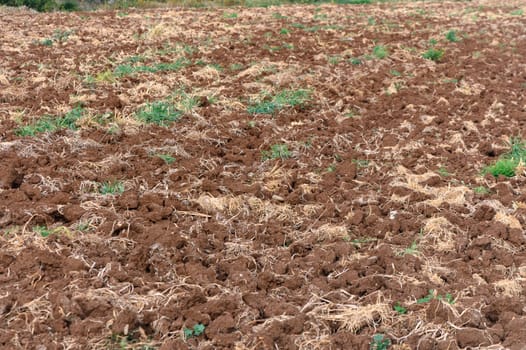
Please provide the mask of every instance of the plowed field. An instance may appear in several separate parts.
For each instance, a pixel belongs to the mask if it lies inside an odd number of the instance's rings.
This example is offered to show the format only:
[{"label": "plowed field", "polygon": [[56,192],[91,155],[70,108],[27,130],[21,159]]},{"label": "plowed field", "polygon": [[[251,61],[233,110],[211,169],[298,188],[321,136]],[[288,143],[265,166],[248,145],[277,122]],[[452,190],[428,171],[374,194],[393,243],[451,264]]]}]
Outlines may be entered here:
[{"label": "plowed field", "polygon": [[0,10],[0,347],[4,349],[451,349],[526,349],[526,179],[523,158],[508,176],[491,174],[487,167],[524,148],[526,118],[526,12],[525,2],[513,1],[420,2],[355,5],[288,6],[264,8],[190,9],[179,8],[42,14],[5,8]]}]

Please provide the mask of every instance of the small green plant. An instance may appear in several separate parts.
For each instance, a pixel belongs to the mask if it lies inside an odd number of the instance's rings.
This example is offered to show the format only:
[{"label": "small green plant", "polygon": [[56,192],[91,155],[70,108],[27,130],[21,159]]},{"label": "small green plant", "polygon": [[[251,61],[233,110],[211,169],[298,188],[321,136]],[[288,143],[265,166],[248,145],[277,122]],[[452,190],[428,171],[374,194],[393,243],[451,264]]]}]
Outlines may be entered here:
[{"label": "small green plant", "polygon": [[73,32],[68,30],[65,30],[55,29],[52,36],[53,41],[58,42],[63,42],[67,41],[69,37]]},{"label": "small green plant", "polygon": [[522,141],[522,139],[518,137],[511,137],[509,143],[510,151],[505,154],[494,164],[483,169],[483,174],[491,174],[496,177],[500,175],[508,177],[512,177],[516,175],[517,168],[520,164],[524,164],[526,161],[526,142]]},{"label": "small green plant", "polygon": [[120,181],[108,181],[102,183],[99,189],[99,192],[104,195],[109,194],[114,195],[121,194],[124,192],[125,188],[124,183]]},{"label": "small green plant", "polygon": [[441,177],[449,177],[450,175],[449,171],[444,167],[440,167],[437,172]]},{"label": "small green plant", "polygon": [[352,162],[356,164],[358,168],[365,168],[369,166],[369,162],[368,160],[358,159],[353,159]]},{"label": "small green plant", "polygon": [[251,114],[273,114],[278,111],[286,107],[303,106],[310,98],[310,91],[301,89],[299,90],[284,90],[280,92],[274,96],[266,96],[258,103],[254,105],[248,107],[247,111]]},{"label": "small green plant", "polygon": [[453,42],[459,42],[461,39],[457,36],[457,32],[454,30],[449,30],[446,34],[445,36],[448,41]]},{"label": "small green plant", "polygon": [[223,14],[223,18],[228,19],[236,19],[238,18],[238,14],[234,12],[230,13],[226,12]]},{"label": "small green plant", "polygon": [[336,165],[337,164],[333,163],[327,167],[326,171],[330,173],[335,171],[336,169]]},{"label": "small green plant", "polygon": [[47,237],[53,234],[53,230],[50,229],[45,226],[42,226],[38,225],[33,227],[33,231],[43,237]]},{"label": "small green plant", "polygon": [[394,76],[398,77],[402,76],[402,73],[396,70],[391,70],[390,73]]},{"label": "small green plant", "polygon": [[44,39],[40,41],[40,44],[44,46],[52,46],[53,44],[53,40],[48,38],[46,39]]},{"label": "small green plant", "polygon": [[285,16],[278,12],[276,12],[272,14],[272,17],[276,19],[287,19],[287,16]]},{"label": "small green plant", "polygon": [[486,167],[482,172],[486,174],[488,173],[496,177],[502,175],[506,177],[512,177],[516,175],[516,169],[519,163],[514,159],[500,159],[493,165]]},{"label": "small green plant", "polygon": [[522,9],[517,9],[510,12],[510,14],[514,16],[522,16],[524,14],[524,10]]},{"label": "small green plant", "polygon": [[20,127],[15,130],[15,134],[19,136],[34,136],[40,133],[49,132],[53,132],[64,129],[69,129],[76,130],[76,122],[83,116],[84,112],[83,107],[77,107],[60,117],[46,116],[41,118],[33,124],[28,125]]},{"label": "small green plant", "polygon": [[473,188],[473,192],[477,194],[483,195],[491,193],[490,192],[490,191],[487,187],[483,186],[478,186]]},{"label": "small green plant", "polygon": [[429,41],[429,43],[431,46],[435,46],[438,42],[435,38],[431,38]]},{"label": "small green plant", "polygon": [[399,254],[403,256],[406,255],[419,255],[420,253],[418,250],[418,246],[416,241],[413,241],[409,247],[404,249],[404,250]]},{"label": "small green plant", "polygon": [[174,163],[176,159],[172,156],[168,154],[156,154],[156,156],[164,161],[167,165]]},{"label": "small green plant", "polygon": [[340,4],[371,4],[372,2],[372,0],[334,0],[335,3]]},{"label": "small green plant", "polygon": [[172,105],[166,102],[162,101],[158,101],[156,102],[150,103],[141,108],[136,114],[136,118],[141,121],[148,124],[155,124],[161,126],[167,126],[172,123],[180,119],[182,113],[178,110]]},{"label": "small green plant", "polygon": [[263,160],[276,159],[286,159],[291,157],[292,155],[288,148],[289,147],[285,144],[276,144],[272,145],[269,151],[263,151],[262,154],[262,158]]},{"label": "small green plant", "polygon": [[387,350],[391,344],[391,342],[389,338],[382,334],[375,334],[370,345],[370,350]]},{"label": "small green plant", "polygon": [[203,324],[199,323],[190,328],[184,328],[183,332],[184,334],[185,339],[188,339],[193,337],[197,337],[203,334],[205,330],[206,327]]},{"label": "small green plant", "polygon": [[328,63],[332,65],[336,65],[341,61],[341,57],[339,56],[332,56],[328,58]]},{"label": "small green plant", "polygon": [[350,63],[354,65],[361,65],[363,63],[362,60],[362,59],[355,57],[351,57],[349,60]]},{"label": "small green plant", "polygon": [[384,46],[382,45],[378,45],[373,48],[373,56],[379,59],[383,59],[387,57],[388,57],[389,53],[387,48]]},{"label": "small green plant", "polygon": [[229,66],[229,68],[230,70],[235,71],[241,70],[245,67],[242,64],[238,63],[234,63]]},{"label": "small green plant", "polygon": [[399,304],[400,303],[395,303],[397,304],[393,305],[393,308],[398,314],[402,315],[407,313],[407,309]]},{"label": "small green plant", "polygon": [[290,31],[286,28],[281,28],[279,33],[282,35],[286,35],[290,34]]},{"label": "small green plant", "polygon": [[434,299],[441,300],[442,300],[450,304],[454,304],[455,302],[454,297],[449,293],[447,293],[443,296],[437,294],[435,290],[431,289],[430,289],[427,296],[417,299],[417,304],[421,304],[429,302]]},{"label": "small green plant", "polygon": [[437,62],[441,60],[444,54],[444,50],[440,49],[431,48],[422,54],[422,57],[425,59],[431,60],[435,62]]},{"label": "small green plant", "polygon": [[375,242],[378,240],[376,238],[364,237],[362,238],[358,238],[350,240],[351,243],[357,248],[362,248],[360,247],[364,244]]}]

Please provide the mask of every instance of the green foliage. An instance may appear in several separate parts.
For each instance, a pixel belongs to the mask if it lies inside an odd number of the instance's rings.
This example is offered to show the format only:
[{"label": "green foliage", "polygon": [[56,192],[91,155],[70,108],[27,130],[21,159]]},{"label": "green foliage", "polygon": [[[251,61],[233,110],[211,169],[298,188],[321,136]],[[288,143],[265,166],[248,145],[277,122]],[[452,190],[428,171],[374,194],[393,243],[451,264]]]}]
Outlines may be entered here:
[{"label": "green foliage", "polygon": [[381,59],[388,57],[389,53],[387,48],[385,46],[381,45],[378,45],[373,48],[373,54],[376,58]]},{"label": "green foliage", "polygon": [[447,293],[443,296],[436,294],[434,290],[432,288],[425,297],[417,299],[417,304],[420,304],[429,302],[434,299],[440,300],[444,300],[446,302],[450,304],[454,304],[455,302],[454,297],[449,293]]},{"label": "green foliage", "polygon": [[0,5],[15,6],[26,6],[41,12],[51,11],[57,9],[58,5],[54,0],[0,0]]},{"label": "green foliage", "polygon": [[34,136],[40,133],[49,132],[53,132],[64,129],[69,129],[76,130],[76,122],[83,116],[84,112],[83,107],[76,107],[61,117],[45,116],[39,119],[39,120],[32,124],[20,127],[15,130],[15,134],[19,136]]},{"label": "green foliage", "polygon": [[55,29],[52,36],[52,40],[56,42],[65,42],[67,41],[69,37],[73,32],[69,30],[65,30]]},{"label": "green foliage", "polygon": [[393,308],[398,314],[403,315],[401,314],[405,314],[407,313],[407,309],[399,304],[400,303],[396,303],[393,307]]},{"label": "green foliage", "polygon": [[441,60],[444,54],[444,50],[440,49],[431,48],[422,54],[423,59],[428,59],[437,62]]},{"label": "green foliage", "polygon": [[154,65],[150,66],[146,65],[140,65],[136,66],[129,64],[124,64],[116,66],[113,72],[113,75],[118,78],[139,73],[155,73],[167,71],[178,71],[191,63],[186,57],[182,57],[171,63],[158,63]]},{"label": "green foliage", "polygon": [[109,194],[115,195],[117,194],[121,194],[124,192],[125,188],[124,184],[120,181],[108,181],[102,183],[99,189],[99,192],[104,195]]},{"label": "green foliage", "polygon": [[370,350],[387,350],[391,344],[391,342],[389,338],[382,334],[375,334],[370,345]]},{"label": "green foliage", "polygon": [[372,0],[334,0],[334,3],[341,4],[371,4],[372,2]]},{"label": "green foliage", "polygon": [[524,10],[522,9],[517,9],[510,12],[511,15],[516,16],[522,16],[524,14]]},{"label": "green foliage", "polygon": [[516,175],[516,169],[518,165],[518,161],[514,159],[500,159],[493,165],[486,167],[483,171],[484,174],[490,174],[497,178],[500,174],[506,177],[512,177]]},{"label": "green foliage", "polygon": [[202,324],[199,323],[195,325],[194,324],[193,328],[184,328],[184,331],[183,329],[185,339],[188,339],[192,337],[197,337],[203,334],[205,330],[205,326]]},{"label": "green foliage", "polygon": [[148,124],[155,124],[161,126],[167,126],[171,123],[180,119],[182,113],[178,110],[172,105],[166,102],[162,101],[158,101],[156,102],[150,103],[141,108],[136,114],[136,118],[141,121]]},{"label": "green foliage", "polygon": [[288,148],[289,147],[285,144],[276,144],[272,145],[270,150],[262,152],[262,158],[263,160],[276,159],[286,159],[291,157],[292,155]]},{"label": "green foliage", "polygon": [[236,13],[230,13],[226,12],[223,14],[223,18],[228,19],[234,19],[238,18],[238,14]]},{"label": "green foliage", "polygon": [[53,44],[53,40],[48,38],[46,39],[44,39],[40,41],[40,44],[44,46],[52,46]]},{"label": "green foliage", "polygon": [[251,114],[272,114],[286,107],[303,106],[310,98],[310,91],[301,89],[299,90],[284,90],[273,96],[264,96],[263,100],[256,104],[248,107],[247,111]]},{"label": "green foliage", "polygon": [[349,60],[350,63],[354,65],[361,65],[363,63],[361,58],[351,57]]},{"label": "green foliage", "polygon": [[43,237],[47,237],[53,234],[53,230],[50,229],[45,226],[43,226],[37,225],[32,228],[33,232],[37,233],[41,236]]},{"label": "green foliage", "polygon": [[474,193],[483,195],[485,194],[489,194],[490,192],[490,191],[487,187],[483,186],[478,186],[474,188],[473,189]]},{"label": "green foliage", "polygon": [[353,159],[352,162],[356,164],[358,168],[365,168],[369,166],[369,162],[368,160],[358,159]]},{"label": "green foliage", "polygon": [[409,247],[404,249],[404,251],[400,254],[403,255],[419,255],[420,253],[418,250],[418,246],[416,241],[413,241]]},{"label": "green foliage", "polygon": [[157,157],[163,160],[166,164],[170,164],[174,163],[176,159],[172,156],[168,154],[156,154]]},{"label": "green foliage", "polygon": [[511,137],[509,142],[510,151],[505,154],[494,164],[483,169],[483,174],[491,174],[496,177],[502,175],[508,177],[512,177],[516,175],[516,171],[519,164],[524,164],[526,161],[526,142],[522,141],[519,137],[512,138]]},{"label": "green foliage", "polygon": [[60,4],[59,8],[60,10],[69,12],[78,11],[79,9],[79,4],[75,1],[69,0],[67,0]]},{"label": "green foliage", "polygon": [[450,175],[450,174],[446,167],[440,167],[437,172],[440,176],[445,177],[451,176]]},{"label": "green foliage", "polygon": [[448,41],[453,42],[459,42],[461,39],[457,36],[457,32],[454,30],[449,30],[446,34],[445,36]]}]

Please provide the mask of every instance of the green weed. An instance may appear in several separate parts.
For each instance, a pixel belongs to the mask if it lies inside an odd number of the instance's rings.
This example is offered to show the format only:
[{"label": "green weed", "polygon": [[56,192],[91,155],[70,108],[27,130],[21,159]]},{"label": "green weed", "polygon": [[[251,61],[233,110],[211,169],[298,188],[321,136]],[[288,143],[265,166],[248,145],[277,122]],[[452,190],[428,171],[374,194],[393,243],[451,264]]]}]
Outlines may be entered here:
[{"label": "green weed", "polygon": [[53,230],[50,229],[45,226],[43,226],[37,225],[32,228],[33,232],[37,233],[38,234],[43,237],[47,237],[53,234]]},{"label": "green weed", "polygon": [[350,63],[354,65],[361,65],[363,63],[361,58],[351,57],[349,60]]},{"label": "green weed", "polygon": [[369,166],[369,161],[367,160],[357,159],[353,159],[352,162],[356,164],[358,168],[365,168]]},{"label": "green weed", "polygon": [[372,2],[372,0],[334,0],[334,3],[341,4],[371,4]]},{"label": "green weed", "polygon": [[176,159],[172,156],[168,154],[158,154],[154,155],[156,156],[164,161],[167,165],[174,163]]},{"label": "green weed", "polygon": [[413,241],[409,247],[404,249],[404,250],[399,254],[403,256],[406,255],[419,255],[420,253],[418,250],[418,246],[416,241]]},{"label": "green weed", "polygon": [[483,195],[485,194],[489,194],[490,192],[490,191],[487,187],[483,186],[478,186],[473,188],[473,192],[477,194]]},{"label": "green weed", "polygon": [[170,63],[158,63],[154,65],[150,66],[146,65],[140,65],[136,66],[129,64],[124,64],[116,66],[113,71],[113,75],[118,78],[139,73],[155,73],[169,71],[177,71],[191,63],[186,57],[182,57]]},{"label": "green weed", "polygon": [[494,165],[486,167],[483,172],[485,174],[489,173],[495,177],[502,175],[506,177],[512,177],[516,175],[516,169],[518,165],[518,161],[514,159],[499,159]]},{"label": "green weed", "polygon": [[226,12],[223,14],[223,18],[228,19],[236,19],[238,18],[238,14],[236,13],[230,13]]},{"label": "green weed", "polygon": [[141,108],[136,114],[136,118],[141,121],[148,124],[155,124],[161,126],[167,126],[173,122],[179,120],[182,114],[181,111],[177,110],[174,106],[166,102],[162,101],[158,101],[156,102],[150,103]]},{"label": "green weed", "polygon": [[388,57],[389,53],[388,49],[384,46],[382,45],[378,45],[373,48],[373,56],[379,59],[383,59],[387,57]]},{"label": "green weed", "polygon": [[99,189],[99,192],[104,195],[109,194],[114,195],[121,194],[124,192],[125,188],[124,183],[120,181],[108,181],[102,183]]},{"label": "green weed", "polygon": [[483,174],[491,174],[496,177],[502,175],[508,177],[512,177],[516,175],[517,167],[521,164],[526,162],[526,143],[519,138],[516,137],[509,140],[510,151],[505,154],[494,164],[483,169]]},{"label": "green weed", "polygon": [[385,335],[381,334],[375,334],[373,337],[372,341],[370,344],[370,350],[387,350],[391,344],[391,342],[389,338],[385,337]]},{"label": "green weed", "polygon": [[52,46],[53,44],[53,40],[48,38],[46,39],[44,39],[40,41],[40,44],[44,46]]},{"label": "green weed", "polygon": [[461,39],[457,36],[457,32],[455,30],[451,30],[447,32],[445,36],[448,41],[453,42],[459,42]]},{"label": "green weed", "polygon": [[258,103],[248,107],[247,111],[251,114],[273,114],[278,111],[284,108],[288,107],[303,106],[310,98],[310,91],[301,89],[299,90],[284,90],[273,96],[265,96],[262,101]]},{"label": "green weed", "polygon": [[393,305],[393,309],[399,314],[401,314],[399,315],[405,314],[407,313],[407,309],[399,304],[400,303],[395,303],[397,304]]},{"label": "green weed", "polygon": [[33,124],[28,125],[20,127],[15,130],[15,134],[19,136],[34,136],[40,133],[49,132],[53,132],[64,129],[69,129],[76,130],[76,122],[83,116],[84,112],[83,107],[76,107],[69,112],[60,117],[49,116],[45,116],[41,118]]},{"label": "green weed", "polygon": [[522,16],[524,14],[524,10],[522,9],[517,9],[510,12],[510,14],[514,16]]},{"label": "green weed", "polygon": [[336,65],[341,61],[341,57],[339,56],[332,56],[328,58],[328,63],[332,65]]},{"label": "green weed", "polygon": [[65,30],[55,29],[52,35],[52,40],[56,42],[63,42],[67,41],[69,37],[73,32],[68,30]]},{"label": "green weed", "polygon": [[198,323],[191,328],[184,328],[183,332],[184,334],[185,339],[188,339],[193,337],[197,337],[203,334],[205,330],[205,326],[202,324]]},{"label": "green weed", "polygon": [[262,158],[265,162],[265,160],[274,159],[286,159],[291,157],[292,155],[288,148],[289,147],[285,144],[275,144],[271,146],[270,150],[262,152]]},{"label": "green weed", "polygon": [[435,62],[437,62],[441,60],[444,54],[444,50],[440,49],[431,48],[422,54],[422,57],[425,59],[431,60]]},{"label": "green weed", "polygon": [[437,172],[441,177],[449,177],[451,175],[448,170],[444,167],[440,167]]},{"label": "green weed", "polygon": [[454,297],[449,293],[447,293],[443,296],[436,294],[435,290],[431,289],[426,296],[421,298],[417,299],[417,304],[421,304],[429,302],[434,299],[441,300],[443,300],[451,305],[455,303]]}]

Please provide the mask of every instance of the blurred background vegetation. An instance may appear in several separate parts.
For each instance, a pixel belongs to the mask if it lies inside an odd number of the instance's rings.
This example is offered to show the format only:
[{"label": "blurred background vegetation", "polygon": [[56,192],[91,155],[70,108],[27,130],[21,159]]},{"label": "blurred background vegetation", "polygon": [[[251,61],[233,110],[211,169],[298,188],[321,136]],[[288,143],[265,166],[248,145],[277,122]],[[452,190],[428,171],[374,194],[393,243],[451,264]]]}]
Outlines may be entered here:
[{"label": "blurred background vegetation", "polygon": [[[147,0],[0,0],[0,5],[13,6],[25,6],[36,10],[40,12],[92,10],[100,8],[112,9],[139,8],[174,6],[201,7],[247,6],[248,7],[265,7],[275,5],[297,3],[304,4],[327,3],[354,4],[369,4],[374,0],[215,0]],[[374,2],[383,2],[389,0],[375,0]]]}]

